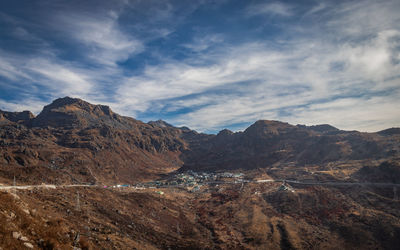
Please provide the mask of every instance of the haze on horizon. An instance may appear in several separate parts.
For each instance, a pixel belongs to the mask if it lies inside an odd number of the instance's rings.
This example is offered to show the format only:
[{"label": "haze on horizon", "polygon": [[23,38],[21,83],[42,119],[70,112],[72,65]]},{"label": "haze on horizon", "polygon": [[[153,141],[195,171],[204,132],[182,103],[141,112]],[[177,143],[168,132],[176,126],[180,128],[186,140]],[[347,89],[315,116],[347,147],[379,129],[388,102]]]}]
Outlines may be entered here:
[{"label": "haze on horizon", "polygon": [[186,126],[204,132],[214,132],[226,128],[237,131],[260,119],[278,120],[296,124],[330,124],[341,129],[367,131],[372,132],[400,125],[400,2],[396,0],[376,1],[371,0],[353,1],[228,1],[192,1],[188,4],[181,1],[126,0],[78,1],[23,0],[19,1],[3,0],[0,5],[0,109],[11,111],[31,110],[37,114],[54,99],[66,96],[77,97],[90,102],[108,105],[116,112],[145,121],[162,119],[176,126]]}]

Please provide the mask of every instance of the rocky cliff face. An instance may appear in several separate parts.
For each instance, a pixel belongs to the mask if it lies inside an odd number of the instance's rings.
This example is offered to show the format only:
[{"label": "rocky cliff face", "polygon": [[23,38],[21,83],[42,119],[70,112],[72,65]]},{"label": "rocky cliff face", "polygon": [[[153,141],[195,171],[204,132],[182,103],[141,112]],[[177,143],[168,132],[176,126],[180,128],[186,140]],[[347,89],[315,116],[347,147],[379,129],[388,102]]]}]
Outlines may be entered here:
[{"label": "rocky cliff face", "polygon": [[300,125],[295,126],[277,121],[258,121],[242,132],[234,133],[228,130],[223,130],[216,135],[202,134],[185,127],[177,128],[163,121],[144,123],[135,119],[118,115],[107,106],[91,104],[80,99],[64,97],[44,107],[43,111],[36,117],[27,111],[18,113],[0,111],[0,179],[10,180],[14,174],[23,182],[63,182],[67,183],[90,182],[114,183],[119,182],[132,182],[152,178],[179,169],[190,169],[198,171],[223,171],[229,169],[251,169],[283,164],[297,165],[314,164],[325,164],[333,161],[346,160],[395,158],[400,154],[400,135],[395,128],[377,133],[366,133],[342,131],[329,125],[308,126]]}]

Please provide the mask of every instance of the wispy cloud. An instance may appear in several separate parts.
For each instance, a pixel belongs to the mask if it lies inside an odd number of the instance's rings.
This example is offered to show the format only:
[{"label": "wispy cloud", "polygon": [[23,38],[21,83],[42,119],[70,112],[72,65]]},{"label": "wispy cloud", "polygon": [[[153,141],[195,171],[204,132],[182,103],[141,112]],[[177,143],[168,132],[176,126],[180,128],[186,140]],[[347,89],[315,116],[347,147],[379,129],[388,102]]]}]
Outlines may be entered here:
[{"label": "wispy cloud", "polygon": [[201,52],[208,49],[213,46],[218,45],[222,43],[224,39],[222,35],[216,34],[200,34],[194,38],[192,43],[183,44],[184,47],[196,52]]},{"label": "wispy cloud", "polygon": [[21,78],[27,78],[29,77],[26,73],[21,70],[16,66],[16,62],[13,63],[10,59],[10,55],[9,54],[2,51],[0,51],[0,76],[1,76],[13,81],[17,81]]},{"label": "wispy cloud", "polygon": [[47,91],[52,92],[56,90],[59,95],[84,95],[90,92],[93,86],[88,76],[77,68],[74,68],[70,66],[58,64],[48,60],[42,59],[32,59],[25,65],[26,69],[34,74],[37,74],[40,79],[41,79],[40,84],[46,86]]},{"label": "wispy cloud", "polygon": [[396,92],[389,96],[380,96],[357,98],[344,98],[335,100],[320,104],[313,104],[307,107],[301,107],[293,109],[291,116],[284,117],[286,121],[294,123],[309,124],[317,124],[322,120],[328,123],[343,129],[351,130],[372,131],[378,131],[389,127],[388,124],[393,124],[392,126],[399,124],[399,113],[400,103],[398,100],[400,97],[400,91],[394,91]]},{"label": "wispy cloud", "polygon": [[328,3],[323,1],[321,1],[316,5],[311,7],[305,14],[305,16],[312,15],[317,13],[327,8],[328,7]]},{"label": "wispy cloud", "polygon": [[48,104],[48,103],[43,101],[39,99],[32,98],[31,96],[25,96],[27,97],[23,102],[19,101],[16,102],[12,101],[8,101],[0,100],[0,109],[6,111],[12,111],[19,112],[28,110],[36,114],[37,114],[44,108],[42,107]]},{"label": "wispy cloud", "polygon": [[82,51],[86,51],[89,58],[95,62],[107,65],[115,65],[115,63],[123,61],[129,58],[133,54],[143,51],[144,47],[141,41],[122,31],[118,23],[118,12],[110,12],[108,16],[100,18],[81,15],[77,15],[76,13],[64,14],[57,25],[62,25],[70,35],[86,47]]},{"label": "wispy cloud", "polygon": [[[30,55],[21,55],[0,51],[0,55],[7,55],[0,58],[0,76],[5,80],[0,80],[0,86],[16,94],[14,96],[25,97],[20,100],[18,106],[16,101],[9,100],[10,105],[2,104],[7,107],[18,107],[19,111],[23,107],[32,106],[32,111],[37,111],[37,107],[44,103],[40,97],[45,97],[50,101],[55,98],[66,96],[80,97],[89,101],[105,100],[104,95],[105,88],[103,82],[110,82],[114,79],[117,79],[120,72],[111,68],[105,68],[101,71],[95,68],[89,69],[82,66],[82,64],[65,61],[47,53]],[[107,93],[107,101],[111,98]]]},{"label": "wispy cloud", "polygon": [[[329,31],[340,31],[340,37],[342,38],[353,39],[353,42],[359,42],[359,39],[364,39],[371,35],[374,35],[379,32],[392,29],[399,26],[398,25],[400,18],[398,14],[398,10],[400,7],[400,3],[395,0],[380,1],[370,0],[366,0],[362,1],[357,1],[343,2],[336,6],[331,6],[331,11],[324,14],[329,16],[329,20],[324,21],[323,26]],[[336,32],[331,34],[336,35]]]}]

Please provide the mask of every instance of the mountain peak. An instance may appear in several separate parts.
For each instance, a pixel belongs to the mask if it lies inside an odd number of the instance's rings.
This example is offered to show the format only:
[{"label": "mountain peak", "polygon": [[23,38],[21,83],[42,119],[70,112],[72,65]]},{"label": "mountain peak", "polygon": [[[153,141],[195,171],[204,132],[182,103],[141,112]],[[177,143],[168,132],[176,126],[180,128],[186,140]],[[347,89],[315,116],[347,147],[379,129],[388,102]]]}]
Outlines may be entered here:
[{"label": "mountain peak", "polygon": [[220,131],[219,132],[217,135],[218,136],[228,136],[233,134],[234,133],[230,130],[228,129],[224,129]]},{"label": "mountain peak", "polygon": [[107,115],[112,115],[113,113],[109,107],[104,105],[95,105],[78,98],[72,98],[67,96],[63,98],[59,98],[55,100],[50,104],[44,107],[43,111],[41,112],[45,112],[51,110],[56,110],[60,112],[72,112],[81,110],[89,112],[101,112]]},{"label": "mountain peak", "polygon": [[261,126],[276,127],[280,127],[285,126],[283,127],[289,126],[293,126],[289,124],[288,123],[275,120],[258,120],[252,125],[250,126]]},{"label": "mountain peak", "polygon": [[102,105],[94,105],[78,98],[65,97],[54,100],[51,104],[44,107],[42,111],[34,121],[33,126],[42,127],[48,126],[53,127],[83,127],[96,125],[104,123],[113,126],[119,126],[122,124],[117,124],[122,118],[111,111],[110,107]]},{"label": "mountain peak", "polygon": [[156,127],[166,128],[169,127],[174,127],[174,126],[160,119],[156,121],[149,121],[148,124],[153,126]]},{"label": "mountain peak", "polygon": [[294,127],[294,126],[287,123],[273,120],[258,120],[244,131],[246,132],[244,133],[256,135],[269,134],[279,134],[280,132]]},{"label": "mountain peak", "polygon": [[70,96],[65,96],[67,97],[59,98],[56,99],[50,104],[46,106],[58,107],[68,105],[75,103],[86,103],[88,102],[81,100],[83,99],[68,97]]}]

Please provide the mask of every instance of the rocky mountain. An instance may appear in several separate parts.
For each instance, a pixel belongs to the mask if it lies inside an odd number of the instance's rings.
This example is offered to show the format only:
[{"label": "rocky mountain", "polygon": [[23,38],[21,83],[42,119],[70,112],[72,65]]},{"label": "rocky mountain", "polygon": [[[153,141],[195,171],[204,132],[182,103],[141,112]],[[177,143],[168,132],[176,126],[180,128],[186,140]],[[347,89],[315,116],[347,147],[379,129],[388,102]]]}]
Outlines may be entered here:
[{"label": "rocky mountain", "polygon": [[178,157],[185,146],[185,142],[179,137],[181,130],[174,128],[165,128],[144,123],[140,121],[113,113],[109,107],[101,105],[93,105],[79,99],[66,97],[56,100],[45,107],[37,117],[28,116],[26,112],[19,113],[1,112],[0,151],[1,176],[5,178],[16,175],[20,182],[32,182],[36,183],[47,182],[76,182],[131,182],[150,178],[179,168],[182,164]]},{"label": "rocky mountain", "polygon": [[146,123],[114,113],[108,106],[94,105],[76,98],[65,97],[58,99],[47,105],[36,118],[29,111],[19,112],[0,112],[0,178],[8,179],[16,174],[21,182],[62,182],[69,183],[88,182],[92,183],[131,182],[148,179],[177,170],[214,171],[223,171],[229,169],[238,169],[247,170],[283,164],[290,165],[324,164],[341,160],[389,159],[398,157],[400,153],[400,135],[395,128],[375,133],[362,133],[355,131],[343,131],[328,125],[307,126],[290,124],[277,121],[258,121],[242,132],[233,132],[225,129],[214,135],[199,133],[186,127],[178,128],[160,120]]},{"label": "rocky mountain", "polygon": [[374,133],[363,133],[355,131],[343,131],[328,125],[307,126],[301,125],[296,126],[277,121],[261,121],[255,123],[242,132],[233,133],[228,130],[223,130],[215,136],[198,139],[197,143],[190,143],[189,150],[184,153],[184,169],[198,170],[233,169],[243,169],[262,168],[273,165],[288,164],[292,165],[323,164],[336,161],[372,159],[372,160],[389,158],[399,156],[400,150],[399,146],[400,138],[398,134],[388,135],[382,136],[382,132]]},{"label": "rocky mountain", "polygon": [[79,128],[94,127],[104,125],[117,129],[129,128],[133,125],[134,121],[133,119],[122,117],[112,112],[108,106],[100,105],[93,105],[76,98],[65,97],[56,100],[50,104],[44,107],[43,111],[33,120],[33,127],[45,127],[64,128],[68,129]]}]

